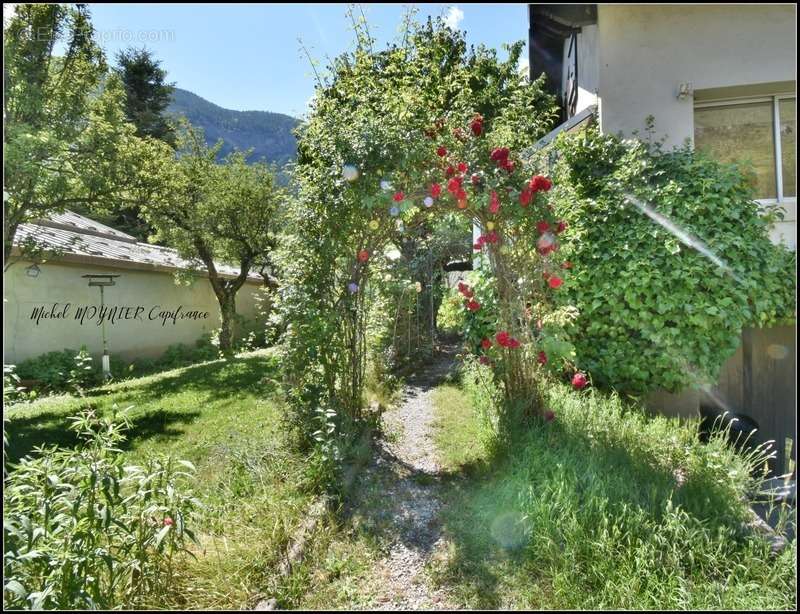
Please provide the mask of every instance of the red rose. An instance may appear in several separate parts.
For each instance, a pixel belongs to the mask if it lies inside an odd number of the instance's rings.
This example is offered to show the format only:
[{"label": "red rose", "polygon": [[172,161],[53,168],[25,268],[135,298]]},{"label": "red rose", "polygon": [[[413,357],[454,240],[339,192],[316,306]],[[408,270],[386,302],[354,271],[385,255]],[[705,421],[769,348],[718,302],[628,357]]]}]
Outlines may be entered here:
[{"label": "red rose", "polygon": [[486,356],[481,356],[479,359],[480,364],[487,365],[491,364],[490,363],[490,359]]},{"label": "red rose", "polygon": [[454,177],[449,180],[447,184],[447,188],[450,193],[455,194],[461,187],[461,182],[460,178]]},{"label": "red rose", "polygon": [[483,242],[479,240],[479,241],[473,244],[473,249],[476,251],[480,251],[483,247]]},{"label": "red rose", "polygon": [[520,347],[520,342],[515,338],[511,338],[508,343],[508,347],[511,349],[515,349],[519,347]]},{"label": "red rose", "polygon": [[445,178],[449,178],[454,176],[456,171],[455,168],[451,165],[446,168],[445,174]]},{"label": "red rose", "polygon": [[462,173],[466,173],[468,169],[468,165],[464,162],[460,162],[457,166],[459,172]]},{"label": "red rose", "polygon": [[496,231],[491,231],[485,235],[485,242],[487,242],[491,244],[497,243],[499,239],[499,237]]},{"label": "red rose", "polygon": [[474,294],[468,285],[463,283],[464,282],[459,282],[457,287],[459,292],[467,298],[471,298]]},{"label": "red rose", "polygon": [[554,289],[558,288],[563,284],[563,280],[557,276],[551,276],[548,281],[549,286]]},{"label": "red rose", "polygon": [[544,365],[548,362],[548,359],[546,354],[543,350],[538,353],[537,361],[539,364]]},{"label": "red rose", "polygon": [[529,182],[529,188],[534,191],[548,191],[552,187],[552,183],[549,179],[545,177],[540,175],[535,175]]},{"label": "red rose", "polygon": [[578,372],[573,377],[571,383],[574,389],[579,390],[584,388],[588,384],[588,380],[585,374]]},{"label": "red rose", "polygon": [[475,136],[480,136],[482,132],[483,124],[483,117],[477,114],[470,124],[470,128]]},{"label": "red rose", "polygon": [[550,229],[550,227],[549,223],[543,220],[542,220],[538,222],[537,223],[537,230],[542,234],[546,232]]},{"label": "red rose", "polygon": [[490,213],[495,214],[499,211],[500,207],[500,203],[499,198],[496,192],[492,191],[490,199],[489,210]]},{"label": "red rose", "polygon": [[527,207],[530,203],[532,198],[533,192],[526,188],[521,191],[519,198],[520,205],[523,207]]},{"label": "red rose", "polygon": [[567,226],[566,222],[560,220],[557,224],[555,231],[556,233],[560,233],[564,231],[565,230]]},{"label": "red rose", "polygon": [[443,146],[439,146],[436,151],[437,155],[441,157],[445,157],[448,153],[447,149]]},{"label": "red rose", "polygon": [[487,349],[491,348],[492,344],[491,340],[487,338],[483,338],[481,342],[481,347],[485,350],[489,350]]},{"label": "red rose", "polygon": [[441,185],[437,183],[433,183],[431,186],[430,191],[431,196],[435,198],[439,197],[441,193]]},{"label": "red rose", "polygon": [[490,157],[493,160],[497,161],[506,160],[510,154],[510,150],[504,146],[500,148],[496,148],[491,152]]},{"label": "red rose", "polygon": [[479,310],[481,306],[479,302],[478,302],[473,299],[474,300],[470,300],[467,304],[467,308],[471,311],[475,311]]},{"label": "red rose", "polygon": [[[463,201],[466,199],[467,195],[466,191],[461,187],[460,186],[455,194],[456,198],[460,201]],[[459,207],[461,204],[459,201]]]},{"label": "red rose", "polygon": [[478,185],[480,182],[480,175],[474,172],[471,176],[471,181],[473,185]]},{"label": "red rose", "polygon": [[358,260],[362,262],[366,262],[369,258],[369,253],[366,249],[359,251],[358,256]]},{"label": "red rose", "polygon": [[174,523],[173,519],[170,517],[165,517],[163,521],[163,525],[166,526],[172,526]]},{"label": "red rose", "polygon": [[552,410],[547,410],[544,414],[545,421],[548,422],[552,422],[555,418],[555,414]]},{"label": "red rose", "polygon": [[540,255],[545,256],[551,252],[555,250],[555,248],[554,244],[550,244],[552,245],[544,245],[546,246],[537,247],[537,251]]},{"label": "red rose", "polygon": [[510,337],[507,331],[501,331],[496,334],[496,340],[498,344],[504,347],[507,347]]},{"label": "red rose", "polygon": [[398,191],[393,195],[393,199],[395,202],[399,202],[403,200],[405,197],[404,193],[402,191]]},{"label": "red rose", "polygon": [[506,158],[507,159],[502,160],[500,164],[500,166],[508,172],[511,173],[513,172],[515,167],[515,163],[512,161]]}]

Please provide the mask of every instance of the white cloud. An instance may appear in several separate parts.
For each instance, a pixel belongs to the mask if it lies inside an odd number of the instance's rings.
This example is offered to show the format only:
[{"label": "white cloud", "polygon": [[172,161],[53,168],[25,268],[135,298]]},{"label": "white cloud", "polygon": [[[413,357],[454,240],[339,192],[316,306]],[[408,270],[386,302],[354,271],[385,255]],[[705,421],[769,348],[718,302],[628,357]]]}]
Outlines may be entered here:
[{"label": "white cloud", "polygon": [[464,13],[461,9],[456,6],[450,6],[448,9],[447,14],[444,20],[445,25],[451,29],[456,30],[459,26],[464,17]]}]

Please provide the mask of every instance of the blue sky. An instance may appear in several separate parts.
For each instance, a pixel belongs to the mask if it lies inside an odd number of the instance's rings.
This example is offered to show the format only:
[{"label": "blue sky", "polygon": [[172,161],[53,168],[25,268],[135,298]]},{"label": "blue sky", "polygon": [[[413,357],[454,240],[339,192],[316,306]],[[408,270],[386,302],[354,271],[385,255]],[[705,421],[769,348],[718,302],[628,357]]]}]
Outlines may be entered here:
[{"label": "blue sky", "polygon": [[[300,116],[313,93],[314,82],[311,68],[297,41],[300,37],[315,59],[326,65],[326,55],[332,58],[351,47],[354,35],[343,4],[90,4],[98,40],[112,58],[118,50],[132,45],[151,49],[167,71],[169,80],[225,108],[241,110],[265,110]],[[449,17],[453,24],[466,31],[468,44],[482,44],[499,49],[503,43],[527,39],[527,4],[459,4],[418,4],[417,20],[423,20],[429,15]],[[396,37],[406,4],[362,4],[362,8],[369,22],[371,32],[382,45]]]}]

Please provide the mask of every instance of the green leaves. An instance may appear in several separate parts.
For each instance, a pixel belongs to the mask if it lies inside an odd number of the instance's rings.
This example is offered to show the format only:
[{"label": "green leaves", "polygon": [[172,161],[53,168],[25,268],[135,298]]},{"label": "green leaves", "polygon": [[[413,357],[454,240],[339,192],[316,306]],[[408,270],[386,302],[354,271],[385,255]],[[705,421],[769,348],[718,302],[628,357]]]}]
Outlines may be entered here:
[{"label": "green leaves", "polygon": [[[560,135],[555,147],[558,152],[552,201],[557,214],[568,222],[563,255],[574,263],[575,275],[567,278],[561,300],[574,303],[582,314],[573,328],[578,364],[592,367],[595,378],[619,389],[639,393],[658,388],[674,390],[695,384],[698,378],[713,379],[726,359],[734,352],[743,326],[772,324],[793,316],[796,254],[769,242],[766,222],[760,216],[745,178],[732,166],[721,165],[687,149],[650,152],[644,144],[586,130],[583,134]],[[672,224],[668,229],[624,202],[626,194],[631,193]],[[698,238],[730,269],[723,270],[707,255],[685,243],[685,233]]]}]

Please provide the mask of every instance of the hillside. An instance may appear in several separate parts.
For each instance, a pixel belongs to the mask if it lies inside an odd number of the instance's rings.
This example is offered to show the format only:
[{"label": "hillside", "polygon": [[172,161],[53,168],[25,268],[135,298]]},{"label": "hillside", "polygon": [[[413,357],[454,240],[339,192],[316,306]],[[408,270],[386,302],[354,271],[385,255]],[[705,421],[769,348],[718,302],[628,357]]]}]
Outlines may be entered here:
[{"label": "hillside", "polygon": [[234,149],[245,150],[252,148],[253,152],[249,160],[254,161],[264,160],[282,166],[296,157],[296,140],[291,131],[300,121],[287,115],[263,111],[238,111],[226,109],[214,104],[191,92],[175,87],[172,104],[167,108],[170,115],[183,115],[194,125],[203,129],[208,143],[213,144],[219,139],[225,141],[220,155],[226,155]]}]

